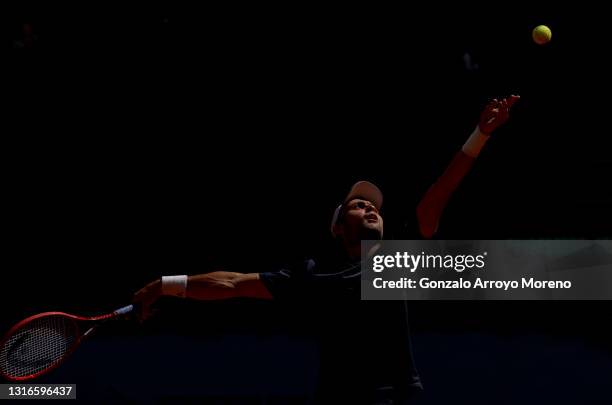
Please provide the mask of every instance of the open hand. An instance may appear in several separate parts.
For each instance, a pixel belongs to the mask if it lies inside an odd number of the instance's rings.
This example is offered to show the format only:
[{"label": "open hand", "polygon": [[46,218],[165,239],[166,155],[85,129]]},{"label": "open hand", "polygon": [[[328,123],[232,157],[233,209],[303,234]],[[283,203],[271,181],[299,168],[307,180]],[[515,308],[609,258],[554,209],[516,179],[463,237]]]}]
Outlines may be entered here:
[{"label": "open hand", "polygon": [[508,120],[510,108],[521,98],[517,95],[512,95],[500,100],[494,99],[488,103],[481,114],[479,124],[480,131],[485,134],[489,135]]}]

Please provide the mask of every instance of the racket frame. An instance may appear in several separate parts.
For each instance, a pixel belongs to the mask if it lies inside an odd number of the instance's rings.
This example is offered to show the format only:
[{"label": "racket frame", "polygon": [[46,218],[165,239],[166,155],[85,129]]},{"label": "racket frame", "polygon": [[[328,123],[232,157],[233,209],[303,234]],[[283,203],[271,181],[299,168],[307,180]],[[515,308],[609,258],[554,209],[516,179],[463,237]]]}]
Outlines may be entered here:
[{"label": "racket frame", "polygon": [[31,322],[41,318],[52,316],[61,316],[70,319],[76,331],[76,337],[69,350],[50,366],[40,371],[29,375],[16,377],[5,374],[1,369],[0,376],[10,381],[19,382],[33,379],[52,371],[61,365],[77,348],[81,343],[99,324],[92,326],[82,334],[77,321],[92,322],[97,322],[104,321],[115,318],[128,313],[132,311],[133,305],[128,305],[110,313],[98,316],[90,317],[85,317],[57,311],[47,312],[37,314],[24,319],[13,326],[9,330],[0,341],[0,348],[19,330]]}]

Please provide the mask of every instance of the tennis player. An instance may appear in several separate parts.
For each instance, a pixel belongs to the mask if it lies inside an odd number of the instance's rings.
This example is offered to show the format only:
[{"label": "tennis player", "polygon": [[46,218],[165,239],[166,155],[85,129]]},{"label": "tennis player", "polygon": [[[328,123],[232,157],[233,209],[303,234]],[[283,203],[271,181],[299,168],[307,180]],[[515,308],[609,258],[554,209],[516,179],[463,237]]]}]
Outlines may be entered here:
[{"label": "tennis player", "polygon": [[[161,296],[173,296],[199,300],[218,300],[239,297],[282,300],[286,302],[299,302],[312,308],[313,326],[319,330],[321,356],[318,387],[316,399],[318,404],[405,404],[423,388],[413,360],[405,301],[360,301],[360,269],[361,241],[383,239],[384,222],[381,213],[383,194],[377,186],[367,181],[356,182],[335,210],[330,229],[338,248],[323,257],[310,259],[294,267],[273,272],[245,273],[218,271],[195,275],[165,276],[150,283],[135,294],[133,302],[139,305],[141,319],[148,319],[151,307]],[[507,121],[511,107],[520,97],[511,96],[500,100],[494,99],[483,110],[478,125],[443,173],[427,191],[416,208],[414,229],[406,229],[402,239],[433,238],[443,212],[451,196],[469,171],[494,130]]]}]

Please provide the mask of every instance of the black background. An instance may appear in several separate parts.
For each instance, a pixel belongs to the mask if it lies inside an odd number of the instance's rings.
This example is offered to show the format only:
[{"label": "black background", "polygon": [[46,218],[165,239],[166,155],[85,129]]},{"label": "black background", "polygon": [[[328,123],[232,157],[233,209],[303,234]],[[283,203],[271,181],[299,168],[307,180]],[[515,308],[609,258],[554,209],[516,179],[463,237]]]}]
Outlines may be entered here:
[{"label": "black background", "polygon": [[[441,239],[550,238],[608,238],[612,224],[610,182],[612,163],[607,145],[609,113],[608,39],[602,10],[574,7],[497,4],[478,7],[344,5],[245,6],[113,5],[52,5],[27,2],[1,6],[6,54],[3,151],[4,249],[1,320],[3,328],[33,312],[56,309],[91,314],[124,305],[143,284],[164,274],[193,274],[219,269],[256,273],[297,261],[330,245],[329,220],[337,203],[356,179],[375,181],[385,193],[385,217],[389,228],[414,212],[415,205],[475,127],[481,109],[490,97],[521,94],[508,124],[498,130],[447,208],[437,237]],[[609,302],[415,302],[412,323],[416,334],[438,332],[451,336],[467,332],[512,335],[544,334],[609,349]],[[234,319],[223,327],[264,331],[274,329],[274,316],[252,318],[268,304],[249,302],[239,306],[214,304],[215,311],[227,311]],[[545,23],[553,30],[553,42],[540,47],[531,40],[531,29]],[[31,23],[36,37],[31,48],[19,47],[23,23]],[[467,52],[479,68],[467,69],[463,58]]]}]

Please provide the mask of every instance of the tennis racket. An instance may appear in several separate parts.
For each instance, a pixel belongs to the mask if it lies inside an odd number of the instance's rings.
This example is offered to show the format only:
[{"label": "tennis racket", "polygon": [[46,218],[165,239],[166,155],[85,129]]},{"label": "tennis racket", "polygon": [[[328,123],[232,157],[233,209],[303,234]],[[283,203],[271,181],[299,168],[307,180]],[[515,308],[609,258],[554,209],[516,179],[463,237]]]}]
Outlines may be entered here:
[{"label": "tennis racket", "polygon": [[104,315],[89,317],[84,317],[61,312],[46,312],[29,317],[14,325],[0,341],[0,375],[11,381],[27,381],[43,375],[58,367],[69,355],[73,353],[83,340],[93,332],[98,326],[112,319],[116,319],[133,311],[133,305],[129,305]]}]

